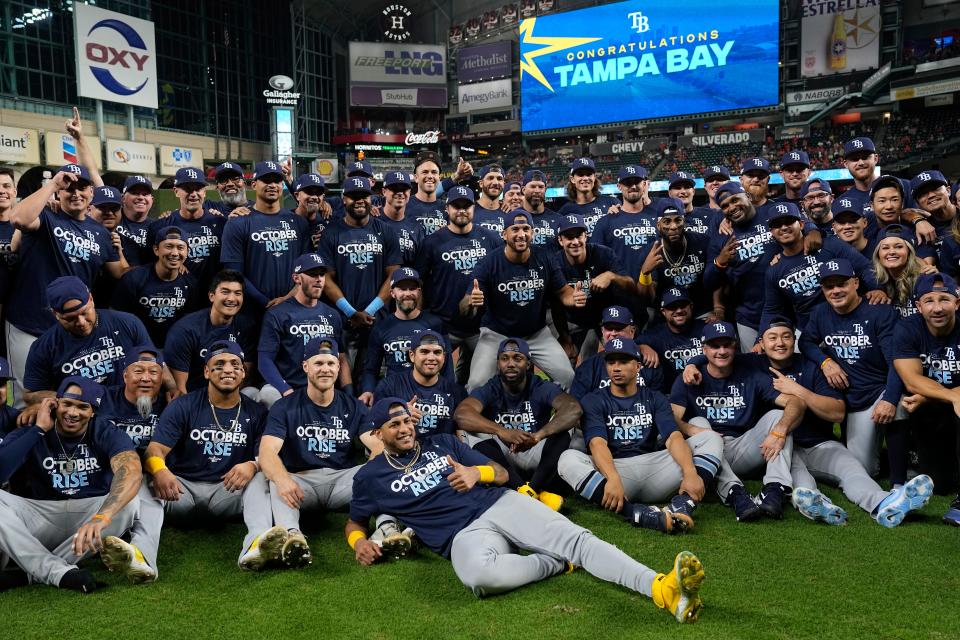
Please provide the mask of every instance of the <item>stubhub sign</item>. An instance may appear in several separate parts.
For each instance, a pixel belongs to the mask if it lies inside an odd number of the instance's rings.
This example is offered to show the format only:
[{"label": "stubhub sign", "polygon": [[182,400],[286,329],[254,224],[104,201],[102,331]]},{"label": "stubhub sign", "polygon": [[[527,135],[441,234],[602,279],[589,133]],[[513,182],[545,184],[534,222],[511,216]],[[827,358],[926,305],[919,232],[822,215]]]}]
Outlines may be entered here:
[{"label": "stubhub sign", "polygon": [[721,11],[714,0],[632,0],[563,13],[524,19],[519,28],[521,91],[521,124],[524,131],[580,126],[776,105],[779,101],[779,4],[777,0],[736,0],[724,4]]},{"label": "stubhub sign", "polygon": [[79,3],[74,5],[74,21],[77,67],[78,95],[98,99],[150,108],[158,108],[155,34],[153,23],[89,5]]}]

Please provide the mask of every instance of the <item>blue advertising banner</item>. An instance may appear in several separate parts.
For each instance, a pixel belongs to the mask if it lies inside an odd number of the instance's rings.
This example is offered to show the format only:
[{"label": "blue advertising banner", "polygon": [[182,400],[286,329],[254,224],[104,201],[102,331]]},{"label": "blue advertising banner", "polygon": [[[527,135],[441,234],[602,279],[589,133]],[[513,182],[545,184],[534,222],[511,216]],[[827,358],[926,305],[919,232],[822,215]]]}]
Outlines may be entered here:
[{"label": "blue advertising banner", "polygon": [[521,129],[531,131],[774,105],[779,102],[779,0],[732,0],[719,6],[715,0],[632,0],[580,10],[523,20],[519,27],[521,80]]}]

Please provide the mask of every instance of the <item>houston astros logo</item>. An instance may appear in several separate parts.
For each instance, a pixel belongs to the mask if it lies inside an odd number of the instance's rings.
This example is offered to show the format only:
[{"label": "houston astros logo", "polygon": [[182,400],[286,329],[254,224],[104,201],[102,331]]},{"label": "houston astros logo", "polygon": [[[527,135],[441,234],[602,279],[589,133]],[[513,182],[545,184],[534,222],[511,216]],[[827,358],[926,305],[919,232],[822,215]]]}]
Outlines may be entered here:
[{"label": "houston astros logo", "polygon": [[[534,59],[541,56],[597,41],[602,38],[551,37],[534,36],[533,32],[535,27],[536,18],[530,18],[522,21],[519,29],[521,49],[521,80],[525,72],[529,74],[552,93],[554,90],[550,83],[544,76]],[[540,48],[532,51],[524,51],[524,45],[544,45]]]}]

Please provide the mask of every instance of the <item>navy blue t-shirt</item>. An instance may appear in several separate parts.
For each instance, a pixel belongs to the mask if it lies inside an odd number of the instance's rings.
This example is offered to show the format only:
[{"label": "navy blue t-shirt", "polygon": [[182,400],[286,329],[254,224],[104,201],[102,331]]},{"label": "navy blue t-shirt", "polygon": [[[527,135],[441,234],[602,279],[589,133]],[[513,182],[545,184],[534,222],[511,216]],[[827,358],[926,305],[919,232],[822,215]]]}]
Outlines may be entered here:
[{"label": "navy blue t-shirt", "polygon": [[275,363],[282,377],[291,387],[298,388],[307,385],[306,375],[302,368],[304,349],[307,342],[313,337],[327,337],[336,341],[341,351],[345,349],[341,317],[340,312],[319,301],[315,307],[306,307],[292,297],[266,310],[262,323],[263,324],[257,349],[259,353],[267,353]]},{"label": "navy blue t-shirt", "polygon": [[[831,387],[816,363],[801,357],[794,357],[791,366],[780,370],[781,374],[791,379],[815,394],[835,399],[843,399],[842,394]],[[829,440],[834,440],[833,429],[833,422],[819,417],[808,407],[801,423],[791,433],[795,446],[806,447],[812,447]]]},{"label": "navy blue t-shirt", "polygon": [[655,350],[660,356],[660,366],[663,376],[663,389],[667,392],[672,389],[675,379],[681,374],[689,359],[702,354],[701,339],[705,322],[694,318],[683,333],[673,333],[665,322],[656,325],[639,336],[636,340],[638,344],[646,344]]},{"label": "navy blue t-shirt", "polygon": [[106,390],[102,403],[97,413],[98,417],[127,434],[134,444],[138,452],[144,452],[152,437],[160,416],[166,405],[165,396],[162,390],[154,402],[150,413],[146,416],[141,416],[136,405],[128,401],[124,393],[124,384]]},{"label": "navy blue t-shirt", "polygon": [[8,221],[0,221],[0,300],[6,300],[8,291],[12,283],[15,271],[19,261],[19,254],[11,250],[12,238],[15,231],[12,224]]},{"label": "navy blue t-shirt", "polygon": [[604,195],[600,195],[591,202],[584,204],[578,204],[570,200],[560,208],[558,213],[562,216],[565,216],[573,214],[582,216],[587,229],[588,238],[592,236],[597,224],[603,217],[607,216],[610,207],[620,204],[618,200],[610,196]]},{"label": "navy blue t-shirt", "polygon": [[[414,319],[402,319],[392,314],[376,322],[371,330],[367,349],[365,354],[361,382],[361,392],[374,392],[381,375],[381,368],[385,367],[387,375],[403,372],[412,366],[409,360],[410,345],[414,337],[425,330],[435,331],[443,335],[443,323],[440,318],[427,312],[422,312]],[[452,358],[449,344],[445,344],[446,359],[443,370],[444,375],[452,375]]]},{"label": "navy blue t-shirt", "polygon": [[153,221],[148,229],[148,245],[152,247],[158,234],[167,227],[176,226],[182,229],[188,236],[188,253],[185,265],[190,274],[198,280],[202,289],[206,290],[213,277],[221,269],[221,240],[227,219],[223,216],[205,211],[198,219],[184,219],[179,210],[174,210],[169,216]]},{"label": "navy blue t-shirt", "polygon": [[279,456],[288,471],[294,473],[306,470],[322,468],[340,470],[353,466],[353,444],[366,429],[367,409],[363,404],[339,390],[334,390],[334,398],[328,407],[322,407],[309,398],[306,389],[299,389],[292,394],[282,398],[273,405],[268,414],[263,434],[276,437],[284,441]]},{"label": "navy blue t-shirt", "polygon": [[439,198],[433,202],[425,202],[421,200],[414,194],[409,200],[405,210],[405,215],[415,220],[420,224],[424,231],[424,235],[428,236],[447,225],[446,207],[443,201]]},{"label": "navy blue t-shirt", "polygon": [[229,218],[223,232],[223,245],[221,257],[223,264],[237,265],[251,285],[269,301],[287,294],[292,286],[291,277],[296,259],[310,250],[310,239],[309,226],[305,219],[285,209],[271,215],[254,209],[248,216]]},{"label": "navy blue t-shirt", "polygon": [[98,309],[96,326],[88,336],[78,337],[70,333],[57,324],[46,331],[34,342],[29,351],[23,383],[24,388],[33,391],[57,389],[61,381],[68,376],[77,375],[92,379],[107,386],[123,383],[123,361],[131,348],[152,343],[144,325],[133,315],[118,311]]},{"label": "navy blue t-shirt", "polygon": [[318,252],[334,270],[336,281],[346,300],[358,309],[363,309],[377,296],[385,279],[384,275],[386,267],[402,265],[402,255],[394,232],[377,218],[370,217],[365,227],[352,227],[343,220],[339,220],[328,227],[321,239]]},{"label": "navy blue t-shirt", "polygon": [[533,238],[531,244],[534,248],[544,248],[551,253],[559,251],[559,245],[557,241],[558,229],[563,217],[556,212],[545,207],[543,213],[531,213],[533,220]]},{"label": "navy blue t-shirt", "polygon": [[482,386],[473,390],[469,395],[479,401],[483,407],[481,414],[487,419],[505,428],[520,430],[531,434],[537,432],[549,422],[552,416],[554,399],[563,392],[560,386],[534,375],[529,375],[521,393],[514,395],[507,390],[501,380],[499,375],[495,375]]},{"label": "navy blue t-shirt", "polygon": [[172,281],[163,280],[157,276],[154,265],[145,265],[126,272],[117,284],[113,295],[112,308],[132,314],[142,321],[154,344],[163,348],[167,334],[175,322],[186,314],[199,306],[199,282],[190,274],[180,274]]},{"label": "navy blue t-shirt", "polygon": [[473,224],[477,227],[491,231],[497,235],[497,237],[502,237],[504,222],[503,212],[499,207],[494,209],[488,209],[482,206],[479,203],[475,205],[473,219]]},{"label": "navy blue t-shirt", "polygon": [[167,467],[177,476],[193,481],[218,483],[235,465],[253,460],[257,454],[260,437],[266,417],[266,410],[259,404],[240,394],[240,406],[227,409],[216,409],[216,421],[213,416],[213,410],[206,387],[176,398],[163,412],[154,433],[152,441],[171,448],[166,460]]},{"label": "navy blue t-shirt", "polygon": [[655,215],[647,212],[631,213],[622,211],[617,214],[606,216],[597,223],[592,236],[593,242],[605,245],[612,249],[626,273],[637,279],[639,275],[642,262],[641,257],[645,246],[656,241],[658,237],[658,232],[656,227],[657,219]]},{"label": "navy blue t-shirt", "polygon": [[131,220],[121,213],[120,219],[115,231],[121,237],[121,247],[128,264],[135,266],[149,264],[154,261],[155,257],[151,249],[152,245],[148,245],[148,230],[153,221],[148,217],[139,222]]},{"label": "navy blue t-shirt", "polygon": [[662,448],[665,441],[677,428],[670,404],[660,392],[639,386],[636,393],[628,397],[617,397],[607,388],[588,393],[581,401],[583,410],[582,429],[587,447],[595,437],[605,440],[614,458],[626,458],[653,452]]},{"label": "navy blue t-shirt", "polygon": [[[463,444],[455,435],[441,434],[422,442],[422,451],[409,472],[392,467],[381,454],[362,466],[354,479],[349,519],[359,523],[367,523],[371,517],[386,513],[393,515],[415,531],[417,535],[429,549],[449,559],[452,539],[494,504],[505,492],[505,488],[477,483],[470,491],[460,493],[454,490],[446,478],[454,471],[446,456],[465,466],[489,465],[489,459]],[[413,452],[393,458],[402,465],[410,463],[414,456]]]},{"label": "navy blue t-shirt", "polygon": [[[549,298],[565,286],[566,282],[557,264],[545,251],[530,250],[528,262],[522,263],[511,263],[502,250],[492,253],[478,263],[473,271],[473,278],[477,280],[485,298],[485,307],[481,324],[504,336],[527,337],[544,328],[546,312],[549,306]],[[461,291],[461,298],[472,290],[472,282]]]},{"label": "navy blue t-shirt", "polygon": [[919,313],[897,323],[893,339],[893,359],[921,359],[923,375],[950,389],[960,386],[960,322],[956,322],[953,331],[942,337],[937,337],[930,333],[923,318]]},{"label": "navy blue t-shirt", "polygon": [[685,408],[684,419],[688,421],[695,417],[706,418],[714,430],[723,435],[737,437],[754,427],[769,405],[773,404],[780,394],[773,387],[769,374],[759,367],[738,365],[730,376],[723,378],[715,378],[707,370],[707,365],[700,367],[702,381],[700,385],[686,385],[680,376],[674,381],[669,402]]},{"label": "navy blue t-shirt", "polygon": [[394,232],[400,249],[402,264],[406,266],[413,266],[425,238],[424,226],[418,221],[407,214],[402,220],[396,221],[383,214],[378,219]]},{"label": "navy blue t-shirt", "polygon": [[120,260],[108,231],[98,222],[88,216],[80,221],[45,207],[39,216],[40,226],[37,230],[23,233],[19,250],[20,262],[18,273],[18,286],[11,288],[9,298],[3,306],[8,321],[19,329],[33,335],[39,335],[56,323],[46,298],[46,286],[58,277],[71,275],[79,277],[87,286],[92,288],[104,264]]},{"label": "navy blue t-shirt", "polygon": [[685,214],[684,219],[684,226],[686,231],[707,235],[709,234],[715,219],[723,215],[719,209],[715,209],[708,206],[694,207],[690,212]]},{"label": "navy blue t-shirt", "polygon": [[8,405],[0,405],[0,443],[2,443],[4,438],[12,431],[17,428],[16,420],[20,413],[20,411]]},{"label": "navy blue t-shirt", "polygon": [[611,249],[603,245],[591,243],[586,244],[586,259],[583,264],[571,264],[566,255],[561,252],[555,257],[567,284],[574,288],[579,281],[587,294],[587,302],[584,308],[570,307],[563,309],[568,319],[582,329],[588,329],[598,327],[604,308],[620,303],[623,293],[614,285],[601,292],[590,291],[591,281],[600,274],[609,271],[622,276],[628,274]]},{"label": "navy blue t-shirt", "polygon": [[413,378],[414,372],[412,368],[400,373],[387,375],[376,387],[375,398],[398,397],[408,401],[416,395],[415,407],[423,414],[416,426],[418,437],[432,436],[441,433],[455,433],[456,425],[453,417],[456,407],[466,396],[464,389],[454,381],[441,375],[437,383],[432,386],[422,386]]},{"label": "navy blue t-shirt", "polygon": [[258,327],[255,320],[243,314],[237,314],[228,325],[215,327],[210,320],[210,310],[202,309],[188,314],[176,322],[171,328],[167,336],[164,351],[166,363],[170,369],[188,373],[187,390],[193,391],[207,385],[203,372],[207,348],[215,342],[226,340],[238,343],[244,352],[246,361],[253,361],[253,354],[256,350],[258,335]]},{"label": "navy blue t-shirt", "polygon": [[[665,290],[678,287],[686,289],[693,302],[694,315],[698,316],[712,309],[712,292],[706,289],[703,284],[705,271],[709,260],[708,256],[710,239],[707,235],[687,231],[683,234],[686,241],[683,249],[665,253],[661,250],[665,260],[650,274],[654,282],[656,293],[655,307],[659,307],[659,302]],[[639,261],[643,264],[653,247],[653,242],[649,242],[640,252]],[[668,262],[667,256],[673,263]]]},{"label": "navy blue t-shirt", "polygon": [[[578,398],[582,397],[591,392],[609,387],[611,383],[607,371],[603,353],[598,353],[582,361],[575,371],[575,377],[571,387],[571,395]],[[663,374],[660,366],[653,368],[647,367],[641,363],[637,376],[637,385],[663,392],[664,386]]]}]

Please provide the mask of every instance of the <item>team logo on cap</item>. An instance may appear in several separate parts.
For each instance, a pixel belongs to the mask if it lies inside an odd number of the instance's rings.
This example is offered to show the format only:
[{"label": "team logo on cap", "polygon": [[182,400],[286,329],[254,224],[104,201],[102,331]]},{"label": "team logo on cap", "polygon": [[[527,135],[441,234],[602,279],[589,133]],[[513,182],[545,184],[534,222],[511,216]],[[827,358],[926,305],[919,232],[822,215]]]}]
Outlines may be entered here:
[{"label": "team logo on cap", "polygon": [[269,161],[268,161],[264,163],[268,169],[269,169],[273,171],[280,169],[276,163]]},{"label": "team logo on cap", "polygon": [[77,175],[80,175],[82,172],[82,168],[77,165],[73,164],[69,164],[64,167],[64,171]]},{"label": "team logo on cap", "polygon": [[357,189],[361,189],[361,190],[366,188],[366,186],[362,180],[358,178],[352,178],[350,181],[352,186]]},{"label": "team logo on cap", "polygon": [[828,261],[826,264],[828,270],[832,270],[835,271],[839,269],[839,264],[835,261]]},{"label": "team logo on cap", "polygon": [[841,206],[847,208],[852,208],[853,204],[850,200],[846,199],[842,199],[840,202]]},{"label": "team logo on cap", "polygon": [[681,296],[683,295],[679,289],[675,289],[670,289],[669,288],[668,293],[673,296]]},{"label": "team logo on cap", "polygon": [[725,334],[727,331],[726,327],[723,324],[719,323],[714,323],[713,327],[716,333],[721,334]]},{"label": "team logo on cap", "polygon": [[789,209],[786,205],[782,204],[778,204],[776,208],[777,212],[781,214],[789,214]]},{"label": "team logo on cap", "polygon": [[855,139],[851,141],[851,146],[855,148],[863,148],[863,142],[859,139]]},{"label": "team logo on cap", "polygon": [[932,177],[929,173],[923,172],[917,175],[917,179],[921,181],[928,181],[932,179]]},{"label": "team logo on cap", "polygon": [[801,160],[801,156],[796,152],[790,152],[788,157],[792,160],[800,161]]},{"label": "team logo on cap", "polygon": [[624,343],[618,338],[614,338],[611,342],[611,346],[615,349],[620,349],[624,348]]}]

